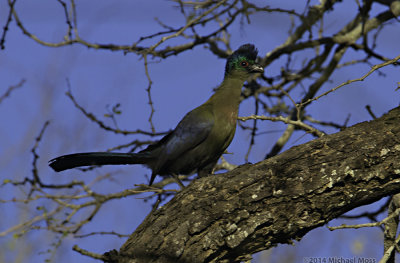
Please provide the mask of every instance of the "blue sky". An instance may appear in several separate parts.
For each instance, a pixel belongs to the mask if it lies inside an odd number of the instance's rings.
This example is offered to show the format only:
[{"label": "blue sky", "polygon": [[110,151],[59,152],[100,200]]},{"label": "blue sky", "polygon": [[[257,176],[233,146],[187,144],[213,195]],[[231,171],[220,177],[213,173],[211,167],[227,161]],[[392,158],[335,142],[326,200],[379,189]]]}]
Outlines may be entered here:
[{"label": "blue sky", "polygon": [[[142,62],[136,54],[89,49],[79,44],[57,48],[44,47],[25,36],[13,21],[7,34],[5,49],[0,51],[0,94],[4,93],[7,88],[25,78],[26,83],[14,92],[0,104],[0,155],[1,179],[22,179],[27,176],[31,176],[32,148],[34,141],[45,121],[50,120],[50,124],[38,148],[39,155],[38,170],[46,183],[67,182],[74,178],[90,182],[99,176],[110,173],[113,179],[102,181],[94,186],[94,190],[104,193],[119,191],[148,180],[149,170],[139,166],[104,167],[85,173],[73,170],[57,174],[46,165],[48,160],[62,154],[85,151],[101,151],[139,139],[150,139],[139,135],[126,136],[113,134],[100,129],[77,110],[65,94],[68,89],[67,78],[77,102],[113,127],[114,123],[103,115],[107,113],[107,105],[121,104],[122,115],[117,116],[118,128],[132,130],[140,129],[150,131],[148,96],[146,90],[148,83]],[[204,102],[223,79],[225,60],[218,58],[201,46],[164,60],[153,59],[148,67],[153,84],[151,91],[155,109],[153,120],[156,131],[162,132],[174,128],[185,113]],[[78,26],[81,37],[90,42],[122,44],[131,44],[144,35],[162,30],[153,18],[158,17],[163,23],[177,27],[185,21],[170,1],[122,1],[112,2],[99,0],[77,2]],[[399,91],[395,92],[400,69],[390,66],[382,69],[381,74],[375,73],[364,81],[348,85],[312,104],[307,111],[316,119],[342,123],[351,114],[349,125],[372,119],[364,107],[368,104],[378,116],[399,105]],[[333,231],[321,228],[311,232],[293,247],[280,246],[272,252],[275,257],[295,253],[296,257],[315,256],[355,256],[354,244],[360,242],[364,245],[357,255],[380,258],[382,248],[379,229]],[[27,234],[27,239],[13,239],[11,235],[0,239],[11,250],[4,257],[9,261],[18,259],[19,246],[32,248],[32,256],[28,262],[39,262],[48,257],[53,257],[58,262],[97,262],[70,250],[73,244],[97,253],[119,248],[125,240],[106,236],[100,236],[78,239],[67,238],[53,256],[43,253],[54,240],[54,235],[44,231],[34,231]],[[249,42],[255,43],[261,57],[285,41],[290,23],[285,16],[273,14],[259,14],[251,17],[251,24],[235,22],[231,28],[231,47],[235,49],[242,44]],[[151,209],[151,203],[132,197],[107,203],[91,223],[82,229],[82,234],[94,231],[113,231],[129,234],[136,228]],[[36,1],[22,1],[17,1],[16,8],[25,26],[38,37],[50,42],[60,42],[65,33],[66,27],[63,11],[57,1],[44,0]],[[261,122],[260,128],[265,134],[256,138],[256,143],[250,155],[249,162],[261,161],[285,128],[281,123]],[[8,203],[0,205],[5,212],[0,223],[0,232],[39,213],[33,207],[44,204],[39,201],[30,207]],[[394,23],[384,29],[378,41],[378,51],[390,58],[399,55],[400,31],[398,24]],[[346,17],[352,16],[357,9],[355,1],[337,4],[337,9],[328,15],[325,21],[326,34],[334,32],[347,21]],[[235,164],[242,164],[250,141],[249,132],[238,129],[234,140],[228,151],[234,153],[225,156],[227,160]],[[349,79],[360,77],[370,69],[370,65],[363,64],[338,70],[320,92],[326,91]],[[267,1],[271,7],[304,9],[304,1]],[[6,186],[1,189],[0,199],[23,197],[24,189]],[[285,149],[312,139],[310,135],[296,133],[287,145]],[[276,76],[285,62],[279,59],[266,68],[266,76]],[[240,106],[240,116],[246,116],[254,112],[254,102],[251,98]],[[0,6],[0,24],[4,25],[8,12],[6,1],[1,1]],[[349,61],[362,56],[351,50],[343,61]],[[179,38],[166,43],[170,45],[186,41]],[[386,8],[374,6],[378,13]],[[295,58],[299,61],[305,58],[306,54]],[[147,41],[144,45],[150,45],[156,42]]]}]

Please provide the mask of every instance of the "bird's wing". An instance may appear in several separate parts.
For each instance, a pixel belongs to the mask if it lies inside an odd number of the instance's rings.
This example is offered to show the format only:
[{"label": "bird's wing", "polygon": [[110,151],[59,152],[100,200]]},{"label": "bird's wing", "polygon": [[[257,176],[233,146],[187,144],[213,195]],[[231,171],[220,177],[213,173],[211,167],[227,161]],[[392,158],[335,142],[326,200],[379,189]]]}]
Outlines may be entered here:
[{"label": "bird's wing", "polygon": [[[202,143],[209,135],[214,125],[214,118],[212,108],[210,105],[204,104],[199,107],[186,114],[182,120],[178,124],[174,130],[165,136],[158,142],[156,144],[150,145],[145,149],[140,152],[144,153],[148,153],[155,158],[154,162],[149,166],[152,170],[152,175],[150,181],[150,186],[157,174],[164,169],[166,169],[169,163],[176,161],[190,150]],[[165,170],[167,173],[172,171]]]},{"label": "bird's wing", "polygon": [[203,142],[208,136],[214,125],[214,117],[211,108],[206,105],[202,105],[187,114],[179,123],[175,129],[171,134],[167,140],[165,145],[164,152],[168,160],[174,160],[186,152],[194,148]]}]

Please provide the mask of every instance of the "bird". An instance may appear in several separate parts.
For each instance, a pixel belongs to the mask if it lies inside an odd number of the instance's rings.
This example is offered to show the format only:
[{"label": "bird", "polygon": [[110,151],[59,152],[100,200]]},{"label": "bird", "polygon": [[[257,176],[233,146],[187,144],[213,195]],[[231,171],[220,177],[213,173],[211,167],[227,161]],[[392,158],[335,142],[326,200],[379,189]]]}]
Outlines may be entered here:
[{"label": "bird", "polygon": [[190,175],[197,172],[198,177],[205,177],[212,173],[214,167],[233,139],[236,129],[241,92],[244,83],[252,74],[265,72],[263,67],[256,62],[258,51],[253,44],[243,44],[227,58],[223,81],[216,89],[213,95],[204,103],[186,114],[174,129],[157,142],[136,153],[96,152],[78,153],[59,156],[49,161],[49,166],[57,172],[82,166],[140,164],[146,166],[152,170],[149,186],[152,185],[157,175],[164,176]]}]

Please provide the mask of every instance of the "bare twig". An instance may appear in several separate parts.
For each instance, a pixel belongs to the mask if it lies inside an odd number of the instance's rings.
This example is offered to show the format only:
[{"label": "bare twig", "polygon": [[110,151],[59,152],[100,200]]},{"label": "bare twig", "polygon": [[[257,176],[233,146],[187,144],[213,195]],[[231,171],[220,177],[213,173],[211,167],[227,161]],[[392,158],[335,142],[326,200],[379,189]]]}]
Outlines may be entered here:
[{"label": "bare twig", "polygon": [[9,86],[9,87],[4,94],[0,96],[0,103],[2,103],[2,102],[5,98],[9,97],[12,91],[19,88],[23,86],[26,81],[25,79],[22,79],[20,82],[15,85],[11,86]]},{"label": "bare twig", "polygon": [[331,93],[346,85],[348,85],[355,82],[363,81],[375,71],[383,67],[393,64],[397,63],[398,60],[400,60],[400,55],[390,60],[373,66],[368,72],[359,78],[349,80],[345,82],[344,82],[328,91],[314,98],[313,98],[299,104],[302,106],[309,104],[310,102],[318,100],[318,99]]},{"label": "bare twig", "polygon": [[343,224],[339,226],[331,227],[328,226],[328,229],[332,231],[335,230],[340,229],[351,228],[355,229],[367,227],[374,227],[386,224],[388,221],[395,217],[398,217],[400,213],[400,208],[397,208],[394,212],[384,219],[378,222],[368,223],[361,224],[349,225]]},{"label": "bare twig", "polygon": [[103,260],[103,255],[92,252],[89,251],[81,248],[77,245],[74,245],[72,249],[77,252],[81,254],[82,255],[83,255],[96,259]]},{"label": "bare twig", "polygon": [[134,131],[115,129],[109,126],[108,126],[97,118],[93,113],[88,112],[81,106],[78,103],[70,90],[65,93],[66,94],[68,98],[70,98],[76,108],[80,110],[88,119],[94,122],[99,125],[99,127],[105,130],[113,132],[117,134],[127,135],[134,134],[141,134],[151,136],[158,136],[166,134],[163,132],[158,133],[150,132],[138,129]]},{"label": "bare twig", "polygon": [[373,112],[370,105],[366,105],[365,107],[366,109],[373,119],[376,119],[377,118],[375,114]]},{"label": "bare twig", "polygon": [[204,17],[206,16],[215,10],[219,7],[227,2],[227,0],[222,0],[213,7],[208,10],[197,17],[187,22],[185,26],[183,27],[177,32],[168,36],[166,36],[162,38],[154,45],[149,48],[148,52],[151,53],[160,45],[166,41],[172,38],[174,38],[180,35],[188,28],[199,21]]},{"label": "bare twig", "polygon": [[0,47],[1,49],[5,49],[5,40],[7,32],[9,29],[9,24],[11,23],[12,19],[12,11],[13,11],[16,0],[11,1],[13,2],[9,2],[9,8],[10,6],[9,12],[5,26],[3,27],[3,31],[2,35],[0,39]]},{"label": "bare twig", "polygon": [[242,117],[238,117],[239,120],[244,121],[252,119],[268,120],[276,122],[282,122],[296,126],[318,137],[321,137],[326,134],[310,126],[299,120],[294,121],[287,117],[278,116],[278,117],[263,116],[255,115],[250,115],[252,116]]},{"label": "bare twig", "polygon": [[391,246],[385,251],[383,256],[379,262],[380,263],[387,263],[392,254],[394,249],[397,247],[394,245],[400,243],[400,236],[399,234],[395,241],[393,245]]},{"label": "bare twig", "polygon": [[150,115],[148,121],[149,121],[152,132],[155,133],[155,128],[152,119],[155,112],[151,94],[151,89],[153,81],[152,81],[150,76],[148,67],[147,54],[144,54],[143,56],[144,62],[145,72],[148,82],[148,86],[146,90],[146,91],[148,95],[148,103],[150,107],[151,110]]},{"label": "bare twig", "polygon": [[78,235],[74,235],[74,237],[79,238],[83,238],[95,235],[113,235],[121,238],[125,237],[129,237],[129,235],[127,234],[121,234],[114,231],[100,231],[98,232],[92,232],[85,234]]}]

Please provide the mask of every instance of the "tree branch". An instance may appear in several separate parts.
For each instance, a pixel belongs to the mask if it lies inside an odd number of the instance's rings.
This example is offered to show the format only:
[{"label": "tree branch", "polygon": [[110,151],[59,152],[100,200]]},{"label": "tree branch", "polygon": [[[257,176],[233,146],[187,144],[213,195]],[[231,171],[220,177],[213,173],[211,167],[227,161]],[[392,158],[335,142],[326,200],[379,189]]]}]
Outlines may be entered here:
[{"label": "tree branch", "polygon": [[253,165],[246,164],[227,173],[195,180],[164,206],[150,214],[123,245],[118,253],[114,250],[104,255],[106,262],[239,262],[246,255],[270,248],[280,243],[289,243],[294,239],[299,240],[308,232],[351,210],[356,207],[374,202],[386,196],[400,192],[400,106],[379,119],[358,124],[338,133],[325,136],[302,145],[296,146],[277,156]]}]

